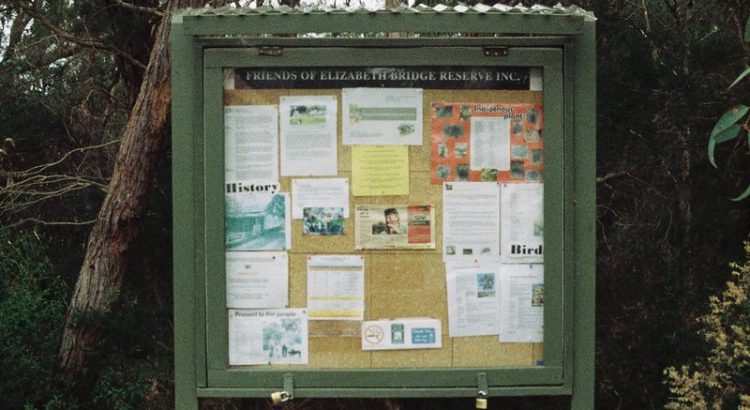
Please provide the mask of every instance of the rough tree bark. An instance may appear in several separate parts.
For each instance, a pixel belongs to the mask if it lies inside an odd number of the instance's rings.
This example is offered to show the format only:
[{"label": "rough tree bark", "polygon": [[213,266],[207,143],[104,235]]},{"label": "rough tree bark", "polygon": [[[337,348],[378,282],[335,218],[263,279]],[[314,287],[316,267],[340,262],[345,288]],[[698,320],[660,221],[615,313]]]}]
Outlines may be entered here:
[{"label": "rough tree bark", "polygon": [[141,218],[145,211],[156,168],[163,149],[168,130],[170,110],[170,72],[168,45],[170,16],[177,8],[189,6],[199,1],[181,0],[171,0],[168,4],[157,30],[154,43],[141,87],[129,118],[122,132],[120,145],[111,180],[96,221],[89,236],[85,255],[65,320],[59,357],[59,366],[65,377],[70,378],[84,362],[86,352],[98,343],[102,335],[100,320],[118,298],[127,264],[127,252],[139,229]]}]

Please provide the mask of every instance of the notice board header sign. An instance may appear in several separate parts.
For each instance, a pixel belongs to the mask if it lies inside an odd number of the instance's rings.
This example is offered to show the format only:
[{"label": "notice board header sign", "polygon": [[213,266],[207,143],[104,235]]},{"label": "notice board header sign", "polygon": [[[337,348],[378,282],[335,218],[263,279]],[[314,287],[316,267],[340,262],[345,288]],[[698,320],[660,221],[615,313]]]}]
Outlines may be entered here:
[{"label": "notice board header sign", "polygon": [[438,89],[483,89],[528,90],[530,85],[530,69],[526,67],[493,66],[487,67],[433,66],[396,67],[381,66],[377,67],[269,67],[241,68],[235,70],[235,89],[305,88],[310,89],[345,88],[350,87],[380,87],[389,88],[416,87]]}]

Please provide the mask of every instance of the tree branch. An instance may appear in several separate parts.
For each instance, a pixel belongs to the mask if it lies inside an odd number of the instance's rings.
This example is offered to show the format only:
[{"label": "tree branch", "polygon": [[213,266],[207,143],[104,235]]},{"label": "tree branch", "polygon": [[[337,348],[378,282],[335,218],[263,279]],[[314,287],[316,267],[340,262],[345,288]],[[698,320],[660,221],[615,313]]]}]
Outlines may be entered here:
[{"label": "tree branch", "polygon": [[743,51],[741,59],[744,67],[748,67],[748,62],[750,59],[750,48],[748,48],[748,44],[744,41],[743,32],[744,34],[744,28],[737,15],[736,11],[732,9],[730,20],[735,32],[737,40],[738,45]]},{"label": "tree branch", "polygon": [[11,224],[0,227],[0,230],[20,226],[27,223],[31,223],[36,224],[50,226],[78,226],[91,225],[97,220],[95,219],[84,221],[48,221],[42,220],[35,218],[25,218]]},{"label": "tree branch", "polygon": [[120,0],[113,0],[119,6],[131,10],[152,14],[163,18],[164,13],[155,8],[140,6]]},{"label": "tree branch", "polygon": [[116,47],[108,45],[97,39],[88,37],[87,38],[76,36],[64,30],[49,20],[39,12],[27,1],[18,2],[23,10],[37,22],[41,24],[59,37],[63,39],[83,47],[114,52],[121,56],[132,64],[146,70],[146,65],[122,50]]},{"label": "tree branch", "polygon": [[607,182],[608,180],[624,176],[630,175],[628,171],[620,171],[618,172],[611,172],[605,175],[606,176],[598,177],[596,179],[596,183],[598,184]]},{"label": "tree branch", "polygon": [[[23,67],[14,67],[10,66],[0,69],[0,76],[4,76],[13,70],[13,74],[16,75],[22,74],[39,68],[47,68],[52,64],[60,60],[76,56],[81,50],[81,48],[77,46],[68,46],[58,45],[55,49],[40,56],[34,56],[34,58],[27,58]],[[16,52],[23,50],[30,47],[23,47],[16,50]]]},{"label": "tree branch", "polygon": [[22,37],[22,35],[28,24],[31,20],[30,16],[22,11],[19,11],[14,19],[9,32],[8,40],[8,44],[2,59],[0,62],[5,62],[15,54],[16,48]]},{"label": "tree branch", "polygon": [[4,220],[8,217],[15,217],[21,212],[35,205],[45,201],[53,199],[58,200],[63,196],[70,193],[92,187],[97,185],[101,189],[102,184],[82,179],[74,176],[57,175],[52,177],[40,176],[30,178],[14,184],[8,187],[0,189],[0,219]]},{"label": "tree branch", "polygon": [[49,163],[38,165],[30,168],[26,170],[14,172],[14,175],[18,176],[25,177],[29,176],[33,174],[38,174],[49,168],[59,164],[64,161],[73,154],[77,152],[84,152],[90,150],[102,148],[106,147],[110,145],[116,144],[120,142],[120,139],[112,141],[97,145],[77,148],[69,151],[62,156],[56,161]]}]

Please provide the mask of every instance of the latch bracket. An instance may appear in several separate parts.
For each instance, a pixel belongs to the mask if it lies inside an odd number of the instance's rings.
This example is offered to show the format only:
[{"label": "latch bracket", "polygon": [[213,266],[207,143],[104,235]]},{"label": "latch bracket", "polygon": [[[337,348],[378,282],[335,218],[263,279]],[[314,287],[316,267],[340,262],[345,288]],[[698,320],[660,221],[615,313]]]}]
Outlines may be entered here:
[{"label": "latch bracket", "polygon": [[489,392],[489,388],[486,373],[482,372],[481,372],[477,374],[477,383],[478,387],[477,396],[480,397],[484,397],[488,396]]},{"label": "latch bracket", "polygon": [[260,56],[282,56],[283,54],[283,49],[282,47],[274,46],[264,46],[259,48],[258,52]]},{"label": "latch bracket", "polygon": [[508,47],[507,47],[501,46],[503,47],[486,47],[483,49],[485,58],[486,57],[504,57],[508,55]]},{"label": "latch bracket", "polygon": [[285,373],[284,376],[283,384],[284,392],[285,390],[288,394],[289,399],[293,399],[294,397],[294,390],[293,375],[290,373]]},{"label": "latch bracket", "polygon": [[487,398],[489,394],[489,389],[486,374],[482,372],[477,374],[477,380],[478,388],[477,395],[475,401],[475,408],[480,410],[484,410],[488,408]]}]

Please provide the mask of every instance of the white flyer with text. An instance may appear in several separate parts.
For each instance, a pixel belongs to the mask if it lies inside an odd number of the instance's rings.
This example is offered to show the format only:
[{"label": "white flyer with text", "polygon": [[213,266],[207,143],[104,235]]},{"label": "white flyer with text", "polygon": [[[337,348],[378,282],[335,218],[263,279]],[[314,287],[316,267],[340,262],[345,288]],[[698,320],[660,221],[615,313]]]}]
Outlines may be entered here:
[{"label": "white flyer with text", "polygon": [[474,259],[480,257],[494,257],[499,253],[500,219],[500,194],[498,182],[445,182],[443,186],[443,249],[444,261],[461,258]]},{"label": "white flyer with text", "polygon": [[253,179],[278,180],[279,174],[278,139],[278,114],[276,106],[266,105],[240,105],[236,106],[225,106],[224,111],[225,143],[225,181]]},{"label": "white flyer with text", "polygon": [[335,176],[337,172],[337,100],[335,96],[282,96],[280,100],[280,126],[281,176]]},{"label": "white flyer with text", "polygon": [[499,341],[504,342],[529,343],[538,343],[543,342],[544,291],[544,266],[540,264],[504,264],[500,285],[500,302],[499,306],[500,318]]},{"label": "white flyer with text", "polygon": [[288,258],[286,252],[226,252],[226,307],[231,308],[280,308],[288,306]]}]

